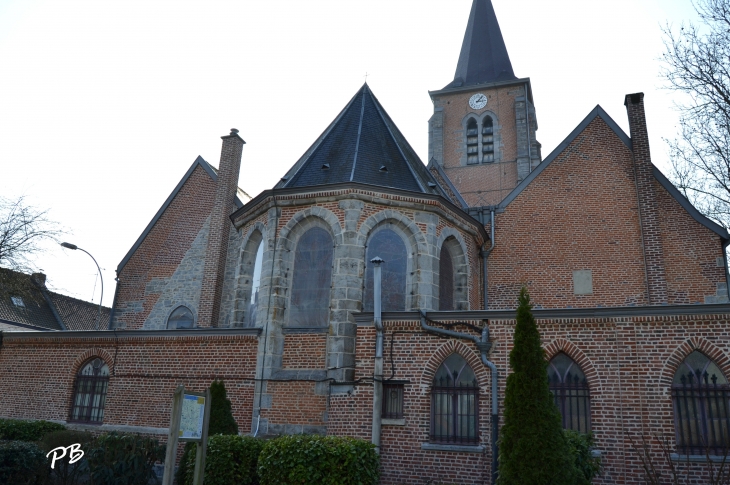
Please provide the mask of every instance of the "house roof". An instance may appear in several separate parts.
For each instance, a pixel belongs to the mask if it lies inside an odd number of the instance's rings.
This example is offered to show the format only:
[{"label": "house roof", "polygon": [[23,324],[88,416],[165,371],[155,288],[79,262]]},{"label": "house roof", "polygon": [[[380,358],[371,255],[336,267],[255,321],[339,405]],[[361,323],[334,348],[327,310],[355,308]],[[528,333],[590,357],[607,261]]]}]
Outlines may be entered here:
[{"label": "house roof", "polygon": [[276,188],[287,188],[308,187],[351,182],[431,194],[440,194],[437,183],[383,108],[366,83],[362,86],[330,125],[276,186]]},{"label": "house roof", "polygon": [[[503,210],[537,177],[581,134],[594,119],[601,118],[606,124],[629,149],[633,150],[632,140],[603,109],[600,105],[597,105],[584,119],[519,185],[499,204],[499,208]],[[656,179],[696,221],[719,235],[724,240],[730,240],[730,235],[726,229],[700,213],[658,169],[654,166],[653,173]]]},{"label": "house roof", "polygon": [[464,38],[454,79],[445,89],[488,83],[516,80],[507,50],[491,0],[473,0],[471,11]]},{"label": "house roof", "polygon": [[[127,253],[119,264],[116,270],[119,273],[142,243],[165,211],[172,202],[188,179],[197,167],[201,167],[216,183],[218,176],[218,169],[214,168],[200,156],[198,156],[168,197],[139,237]],[[237,195],[234,202],[238,210],[244,205],[241,198],[252,199],[249,195],[237,186]]]}]

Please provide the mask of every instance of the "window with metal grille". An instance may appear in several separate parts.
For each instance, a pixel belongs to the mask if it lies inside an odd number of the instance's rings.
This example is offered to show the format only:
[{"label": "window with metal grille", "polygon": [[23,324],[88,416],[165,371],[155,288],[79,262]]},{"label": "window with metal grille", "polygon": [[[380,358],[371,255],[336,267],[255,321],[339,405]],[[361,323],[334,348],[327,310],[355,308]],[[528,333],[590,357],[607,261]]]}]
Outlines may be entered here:
[{"label": "window with metal grille", "polygon": [[482,120],[482,142],[483,162],[494,162],[494,148],[493,125],[493,121],[491,117],[487,116]]},{"label": "window with metal grille", "polygon": [[109,376],[109,367],[99,358],[94,358],[83,365],[75,380],[72,407],[69,421],[97,424],[101,424],[103,420],[104,408]]},{"label": "window with metal grille", "polygon": [[304,327],[310,327],[325,326],[329,324],[330,301],[333,252],[334,245],[331,235],[324,228],[314,227],[305,232],[298,241],[294,259],[294,267],[291,294],[291,300],[289,320],[290,325]]},{"label": "window with metal grille", "polygon": [[715,363],[699,351],[694,351],[687,356],[675,373],[672,385],[672,392],[677,448],[681,453],[702,455],[709,454],[725,456],[730,448],[730,387],[726,378]]},{"label": "window with metal grille", "polygon": [[439,311],[449,311],[454,310],[454,270],[453,259],[445,241],[441,248],[439,263]]},{"label": "window with metal grille", "polygon": [[588,384],[584,374],[579,365],[564,353],[559,353],[550,361],[548,369],[549,388],[553,395],[556,404],[561,413],[563,427],[583,433],[587,433],[591,430],[590,410],[590,396]]},{"label": "window with metal grille", "polygon": [[466,140],[467,164],[479,164],[479,135],[477,122],[473,117],[467,123]]},{"label": "window with metal grille", "polygon": [[382,311],[404,311],[406,299],[407,267],[408,256],[403,239],[393,230],[385,228],[378,230],[372,235],[367,243],[366,258],[366,269],[364,295],[364,305],[365,311],[373,311],[373,265],[370,261],[377,256],[385,261],[381,265],[382,285],[381,289]]},{"label": "window with metal grille", "polygon": [[179,306],[172,312],[168,318],[167,329],[179,329],[192,328],[194,324],[194,318],[192,313],[187,307],[183,306]]},{"label": "window with metal grille", "polygon": [[383,389],[382,419],[399,419],[403,418],[403,397],[404,385],[401,383],[395,383],[383,382]]},{"label": "window with metal grille", "polygon": [[432,396],[431,411],[431,424],[430,441],[436,443],[479,443],[478,426],[478,411],[479,389],[474,372],[462,356],[453,353],[442,364],[435,375],[431,392]]}]

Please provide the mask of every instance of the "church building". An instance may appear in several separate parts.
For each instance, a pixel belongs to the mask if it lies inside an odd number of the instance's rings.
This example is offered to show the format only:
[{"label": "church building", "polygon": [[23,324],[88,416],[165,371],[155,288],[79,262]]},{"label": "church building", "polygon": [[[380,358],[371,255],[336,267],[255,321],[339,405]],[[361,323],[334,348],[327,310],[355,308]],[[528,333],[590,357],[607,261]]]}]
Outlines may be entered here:
[{"label": "church building", "polygon": [[454,79],[428,94],[433,105],[429,129],[428,160],[421,160],[367,84],[358,89],[333,121],[272,188],[249,199],[237,185],[246,143],[235,128],[223,137],[219,168],[198,157],[117,268],[118,282],[107,331],[4,333],[0,342],[0,390],[5,398],[0,417],[55,420],[82,429],[131,431],[166,439],[173,393],[178,383],[199,392],[216,379],[224,379],[240,431],[254,436],[306,433],[352,436],[374,442],[380,451],[382,484],[491,484],[498,470],[496,456],[518,295],[523,286],[529,289],[549,368],[549,383],[566,428],[593,434],[604,468],[596,484],[641,484],[643,474],[636,446],[643,438],[659,459],[658,437],[665,439],[677,464],[724,455],[730,443],[730,313],[726,248],[730,241],[727,230],[699,213],[651,162],[642,92],[623,96],[631,132],[626,133],[597,105],[557,148],[543,158],[530,78],[515,76],[491,0],[473,0]]}]

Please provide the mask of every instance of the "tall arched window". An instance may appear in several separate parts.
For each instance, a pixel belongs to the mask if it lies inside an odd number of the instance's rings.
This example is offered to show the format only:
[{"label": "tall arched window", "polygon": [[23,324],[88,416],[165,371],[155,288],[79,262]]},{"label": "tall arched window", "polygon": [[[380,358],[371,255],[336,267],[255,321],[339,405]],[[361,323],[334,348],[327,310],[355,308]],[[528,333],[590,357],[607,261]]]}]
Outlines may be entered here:
[{"label": "tall arched window", "polygon": [[406,247],[401,237],[394,231],[390,229],[381,229],[372,235],[368,243],[366,254],[366,273],[364,295],[364,307],[366,311],[373,311],[373,265],[370,261],[377,256],[386,261],[381,265],[382,271],[382,287],[381,294],[383,311],[404,311],[406,307],[406,291],[407,277],[406,279],[408,256]]},{"label": "tall arched window", "polygon": [[548,369],[549,388],[553,395],[557,406],[560,411],[564,428],[586,433],[591,430],[590,409],[590,397],[588,384],[585,376],[579,365],[564,353],[559,353],[550,361]]},{"label": "tall arched window", "polygon": [[262,240],[258,245],[257,249],[252,273],[251,296],[247,311],[245,315],[246,326],[251,327],[256,326],[256,314],[258,306],[259,296],[259,292],[261,281],[264,245]]},{"label": "tall arched window", "polygon": [[695,351],[687,356],[675,373],[672,386],[672,393],[675,421],[676,439],[678,450],[687,454],[705,455],[706,453],[725,456],[730,445],[730,390],[727,379],[714,362],[701,352]]},{"label": "tall arched window", "polygon": [[74,386],[73,403],[69,421],[102,424],[103,418],[105,399],[108,385],[109,369],[106,363],[101,359],[97,357],[90,360],[83,365],[76,377]]},{"label": "tall arched window", "polygon": [[483,162],[494,162],[494,148],[493,125],[493,121],[491,117],[487,116],[482,120],[482,142]]},{"label": "tall arched window", "polygon": [[439,310],[444,311],[449,311],[454,310],[454,266],[452,256],[446,244],[443,244],[440,251],[439,268]]},{"label": "tall arched window", "polygon": [[333,241],[328,231],[319,227],[313,227],[305,232],[298,241],[294,258],[294,268],[291,292],[291,301],[289,313],[289,324],[293,326],[308,327],[326,326],[329,322],[333,251]]},{"label": "tall arched window", "polygon": [[183,306],[179,306],[172,312],[168,318],[167,329],[181,329],[192,328],[194,325],[194,318],[192,313],[187,307]]},{"label": "tall arched window", "polygon": [[478,407],[479,387],[474,373],[463,357],[457,354],[452,354],[440,366],[434,378],[431,392],[432,396],[431,413],[431,426],[430,441],[440,443],[478,443],[479,439],[478,430]]},{"label": "tall arched window", "polygon": [[467,160],[467,164],[479,164],[479,135],[477,121],[471,117],[467,123],[466,142]]}]

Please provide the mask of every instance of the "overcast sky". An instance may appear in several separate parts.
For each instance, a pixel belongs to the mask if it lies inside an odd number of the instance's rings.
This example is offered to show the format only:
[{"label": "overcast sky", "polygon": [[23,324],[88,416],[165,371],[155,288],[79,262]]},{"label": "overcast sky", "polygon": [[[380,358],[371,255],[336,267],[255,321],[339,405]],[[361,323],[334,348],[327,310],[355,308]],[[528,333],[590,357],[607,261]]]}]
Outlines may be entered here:
[{"label": "overcast sky", "polygon": [[[239,185],[252,196],[274,185],[341,110],[365,80],[425,163],[427,159],[427,122],[433,110],[427,91],[444,88],[453,78],[472,0],[288,0],[272,1],[0,0],[0,195],[12,198],[23,195],[36,207],[50,209],[50,215],[71,233],[64,238],[92,253],[103,269],[106,306],[112,303],[116,267],[198,155],[218,166],[221,137],[235,126],[246,141]],[[671,108],[676,96],[660,87],[661,25],[694,19],[690,0],[493,0],[516,76],[531,78],[544,158],[599,103],[628,134],[623,95],[644,91],[653,161],[666,172],[667,152],[663,139],[676,134],[677,115]],[[99,290],[95,265],[85,254],[52,246],[35,262],[48,276],[49,286],[63,293],[98,302]]]}]

